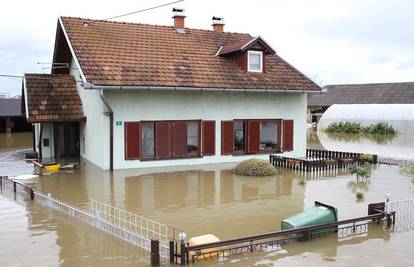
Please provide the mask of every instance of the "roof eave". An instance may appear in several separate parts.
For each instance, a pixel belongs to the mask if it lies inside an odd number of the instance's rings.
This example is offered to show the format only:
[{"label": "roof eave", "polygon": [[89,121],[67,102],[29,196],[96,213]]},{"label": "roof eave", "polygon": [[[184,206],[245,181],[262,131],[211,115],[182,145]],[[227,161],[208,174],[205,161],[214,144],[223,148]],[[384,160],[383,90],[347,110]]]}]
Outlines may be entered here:
[{"label": "roof eave", "polygon": [[187,87],[173,86],[169,87],[153,86],[116,86],[100,85],[96,85],[89,83],[85,85],[84,89],[101,90],[140,90],[145,91],[143,90],[152,91],[181,91],[214,92],[229,92],[252,93],[320,93],[320,90],[310,89],[309,90],[305,89],[267,89],[235,88],[223,88],[201,87]]}]

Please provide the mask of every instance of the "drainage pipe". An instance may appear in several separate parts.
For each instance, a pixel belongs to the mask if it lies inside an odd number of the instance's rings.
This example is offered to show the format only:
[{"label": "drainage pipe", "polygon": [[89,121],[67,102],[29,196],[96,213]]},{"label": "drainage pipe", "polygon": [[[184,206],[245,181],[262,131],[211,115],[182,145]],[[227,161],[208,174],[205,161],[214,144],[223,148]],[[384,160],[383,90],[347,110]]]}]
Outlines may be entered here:
[{"label": "drainage pipe", "polygon": [[100,97],[108,111],[104,113],[106,114],[105,115],[109,117],[109,121],[110,139],[110,171],[113,171],[113,129],[114,124],[113,123],[114,120],[113,111],[109,104],[105,98],[103,94],[103,90],[101,88],[100,93]]}]

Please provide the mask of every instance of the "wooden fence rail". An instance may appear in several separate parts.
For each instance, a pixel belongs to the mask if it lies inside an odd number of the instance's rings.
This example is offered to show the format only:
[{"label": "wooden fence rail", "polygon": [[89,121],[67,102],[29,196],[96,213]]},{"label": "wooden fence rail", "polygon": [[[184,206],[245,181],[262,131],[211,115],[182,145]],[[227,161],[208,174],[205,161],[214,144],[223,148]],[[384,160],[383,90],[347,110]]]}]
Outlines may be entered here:
[{"label": "wooden fence rail", "polygon": [[378,164],[378,159],[377,155],[364,155],[360,153],[333,151],[320,150],[312,149],[306,149],[306,158],[298,158],[286,157],[275,155],[270,155],[269,158],[271,164],[277,167],[283,167],[306,172],[313,171],[322,171],[338,169],[344,168],[351,164],[355,163],[360,164],[367,162],[371,164]]}]

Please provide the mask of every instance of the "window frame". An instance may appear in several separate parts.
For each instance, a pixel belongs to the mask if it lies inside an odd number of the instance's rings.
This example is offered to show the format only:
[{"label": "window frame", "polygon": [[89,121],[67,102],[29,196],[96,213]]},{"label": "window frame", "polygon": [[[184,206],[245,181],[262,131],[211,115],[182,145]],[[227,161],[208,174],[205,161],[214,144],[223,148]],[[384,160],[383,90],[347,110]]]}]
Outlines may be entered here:
[{"label": "window frame", "polygon": [[[243,155],[247,153],[247,133],[248,135],[247,128],[247,121],[249,120],[238,119],[234,119],[233,122],[233,155]],[[241,122],[243,125],[243,150],[235,150],[235,126],[236,122]]]},{"label": "window frame", "polygon": [[[140,161],[147,161],[166,160],[183,159],[194,158],[198,158],[202,157],[201,152],[202,148],[201,143],[202,134],[201,129],[202,120],[144,120],[140,122],[140,135],[142,135],[142,125],[146,123],[153,123],[154,127],[154,153],[152,157],[142,157],[142,150],[140,150],[141,158],[140,156]],[[174,140],[174,122],[185,122],[187,126],[188,122],[196,122],[198,125],[198,136],[197,140],[198,144],[198,152],[186,153],[185,157],[180,156],[176,156],[173,154]],[[157,122],[168,122],[170,125],[170,142],[171,140],[170,149],[170,156],[167,158],[156,158],[156,151],[157,147],[156,144],[157,140],[156,125]],[[142,141],[142,136],[140,141]],[[140,149],[142,149],[142,145],[141,147]]]},{"label": "window frame", "polygon": [[[280,126],[281,128],[281,120],[279,119],[264,119],[259,121],[261,125],[263,122],[268,123],[275,123],[276,125],[276,134],[277,134],[276,138],[276,142],[277,148],[269,149],[260,149],[260,153],[274,152],[278,152],[281,151],[281,142],[278,140],[281,140],[279,134],[281,131]],[[262,125],[261,127],[260,125],[260,131],[261,129]],[[260,142],[261,145],[261,140],[259,140]]]},{"label": "window frame", "polygon": [[[261,73],[263,73],[263,51],[248,50],[247,55],[247,68],[248,72]],[[250,68],[250,55],[259,55],[260,57],[260,68],[259,70],[253,69]]]}]

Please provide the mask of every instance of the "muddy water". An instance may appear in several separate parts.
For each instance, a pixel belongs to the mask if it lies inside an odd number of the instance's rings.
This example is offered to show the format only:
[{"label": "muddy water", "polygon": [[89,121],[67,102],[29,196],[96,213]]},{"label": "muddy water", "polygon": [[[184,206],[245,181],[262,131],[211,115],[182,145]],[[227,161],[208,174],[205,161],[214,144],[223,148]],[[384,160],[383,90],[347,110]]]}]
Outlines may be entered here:
[{"label": "muddy water", "polygon": [[[402,176],[397,167],[379,166],[374,170],[372,178],[366,183],[357,183],[355,178],[344,173],[330,173],[308,176],[304,186],[299,183],[304,177],[300,174],[280,169],[277,176],[264,178],[242,177],[234,175],[230,172],[231,165],[210,165],[164,169],[162,173],[157,169],[115,171],[112,175],[85,161],[80,161],[80,169],[46,175],[24,182],[45,193],[50,192],[58,198],[85,207],[90,199],[97,199],[127,210],[185,230],[188,237],[208,233],[212,233],[223,239],[278,230],[283,219],[312,206],[316,199],[338,207],[340,219],[366,215],[367,203],[384,201],[384,195],[389,192],[396,198],[413,197],[414,187],[410,177]],[[29,264],[35,266],[105,266],[148,265],[148,254],[92,228],[72,221],[68,218],[50,213],[33,203],[14,199],[13,195],[3,191],[0,197],[0,266],[19,266]],[[414,256],[411,252],[414,239],[414,230],[397,231],[374,228],[369,233],[352,239],[339,241],[334,236],[303,243],[297,243],[278,253],[254,254],[232,257],[222,263],[226,265],[247,266],[297,266],[301,265],[310,266],[330,265],[341,266],[414,266]],[[9,148],[0,153],[0,169],[3,174],[13,175],[21,173],[37,172],[32,165],[23,162],[21,154]],[[366,198],[359,203],[356,199],[355,192],[363,192]]]}]

